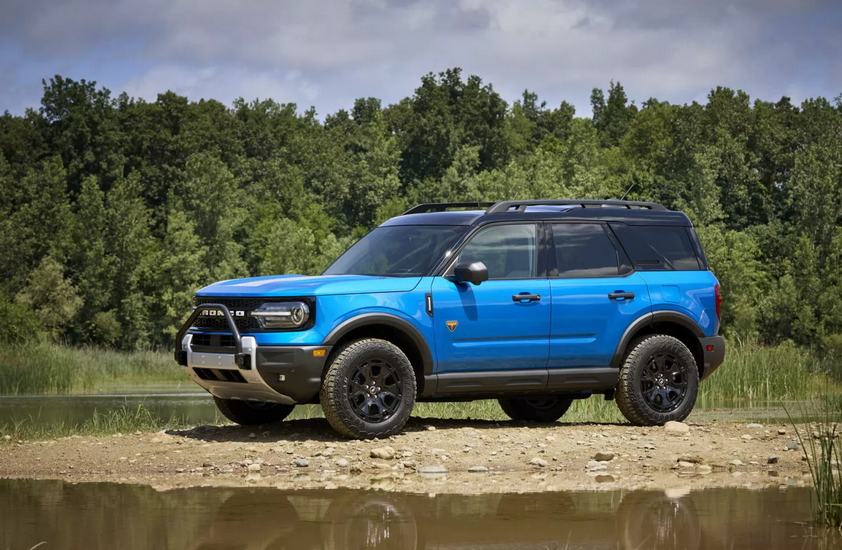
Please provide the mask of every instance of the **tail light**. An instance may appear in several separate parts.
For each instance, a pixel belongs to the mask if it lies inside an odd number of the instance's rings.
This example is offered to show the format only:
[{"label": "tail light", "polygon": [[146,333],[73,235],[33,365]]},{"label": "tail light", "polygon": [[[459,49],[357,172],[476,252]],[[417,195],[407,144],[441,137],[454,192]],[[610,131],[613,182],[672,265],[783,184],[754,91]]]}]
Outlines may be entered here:
[{"label": "tail light", "polygon": [[721,306],[722,300],[720,292],[720,285],[716,284],[714,288],[715,290],[715,294],[716,314],[721,322]]}]

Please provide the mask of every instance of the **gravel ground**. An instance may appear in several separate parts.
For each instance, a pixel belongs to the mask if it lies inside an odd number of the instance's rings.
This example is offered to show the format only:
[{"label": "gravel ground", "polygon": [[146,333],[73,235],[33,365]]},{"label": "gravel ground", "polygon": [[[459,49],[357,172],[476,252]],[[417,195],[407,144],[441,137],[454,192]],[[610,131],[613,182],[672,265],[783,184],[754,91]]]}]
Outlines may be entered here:
[{"label": "gravel ground", "polygon": [[538,426],[519,423],[412,418],[404,433],[384,440],[360,441],[339,439],[323,419],[289,421],[270,427],[202,426],[187,430],[91,437],[75,436],[53,440],[18,442],[0,437],[0,477],[17,478],[61,479],[69,481],[141,483],[164,489],[186,486],[276,486],[280,488],[368,488],[412,492],[445,493],[514,492],[593,489],[650,488],[679,491],[705,487],[789,485],[809,484],[806,463],[791,426],[729,423],[683,424],[644,428],[613,424],[557,424]]}]

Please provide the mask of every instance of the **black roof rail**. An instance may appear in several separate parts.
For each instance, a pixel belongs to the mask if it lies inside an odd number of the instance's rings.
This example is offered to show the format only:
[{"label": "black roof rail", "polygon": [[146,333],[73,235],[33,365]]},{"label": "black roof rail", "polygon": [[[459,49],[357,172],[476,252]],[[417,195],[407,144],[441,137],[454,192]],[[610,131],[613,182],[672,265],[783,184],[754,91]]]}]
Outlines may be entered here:
[{"label": "black roof rail", "polygon": [[495,205],[493,202],[456,202],[452,203],[428,203],[417,205],[403,213],[403,215],[434,212],[443,212],[452,208],[471,208],[486,209]]},{"label": "black roof rail", "polygon": [[668,211],[665,207],[657,203],[652,202],[632,201],[619,200],[615,199],[599,200],[583,200],[551,199],[549,200],[502,201],[494,204],[486,211],[486,214],[509,212],[524,212],[528,206],[581,206],[582,208],[612,206],[624,207],[629,209],[636,208],[642,208],[660,211]]}]

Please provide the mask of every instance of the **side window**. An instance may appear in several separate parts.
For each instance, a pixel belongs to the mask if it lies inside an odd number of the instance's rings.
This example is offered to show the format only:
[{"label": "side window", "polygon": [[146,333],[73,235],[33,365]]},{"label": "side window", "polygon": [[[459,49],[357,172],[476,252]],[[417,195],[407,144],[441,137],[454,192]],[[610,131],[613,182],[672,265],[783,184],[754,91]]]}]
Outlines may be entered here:
[{"label": "side window", "polygon": [[550,271],[550,277],[569,278],[582,278],[615,277],[619,276],[618,253],[601,224],[551,224],[556,256],[556,268]]},{"label": "side window", "polygon": [[669,270],[684,271],[701,269],[697,256],[685,227],[679,226],[631,226],[613,222],[611,226],[634,265],[635,269],[643,271],[658,271]]},{"label": "side window", "polygon": [[489,279],[524,279],[537,277],[537,232],[535,224],[513,224],[511,225],[496,225],[481,230],[467,243],[454,264],[461,262],[483,262],[488,269]]}]

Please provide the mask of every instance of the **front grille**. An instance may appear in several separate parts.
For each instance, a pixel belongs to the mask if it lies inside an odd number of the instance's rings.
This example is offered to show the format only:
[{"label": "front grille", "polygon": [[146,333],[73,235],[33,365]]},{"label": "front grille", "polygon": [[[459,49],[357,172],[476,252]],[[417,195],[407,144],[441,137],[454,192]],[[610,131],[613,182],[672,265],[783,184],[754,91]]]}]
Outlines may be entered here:
[{"label": "front grille", "polygon": [[193,334],[191,342],[192,346],[203,347],[212,347],[216,348],[227,347],[235,348],[235,342],[232,334],[227,334],[197,333],[199,334]]},{"label": "front grille", "polygon": [[[249,313],[260,306],[265,300],[234,299],[216,298],[194,298],[194,305],[197,306],[205,304],[213,303],[225,305],[230,311],[245,311],[245,317],[238,317],[234,316],[234,321],[239,331],[248,332],[261,329],[257,319],[249,316]],[[220,317],[200,316],[195,322],[193,326],[197,328],[224,331],[229,331],[228,325],[224,317]]]}]

